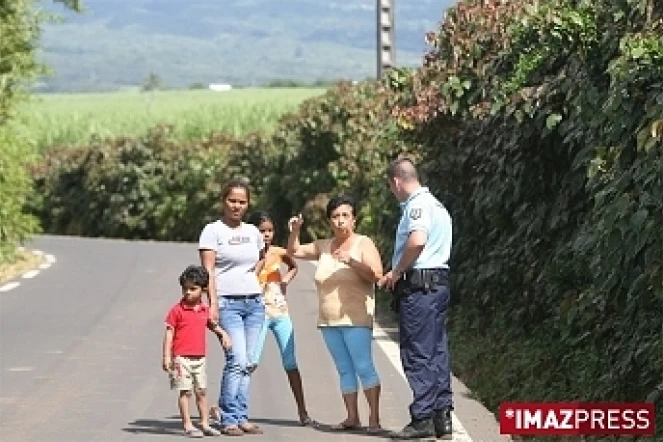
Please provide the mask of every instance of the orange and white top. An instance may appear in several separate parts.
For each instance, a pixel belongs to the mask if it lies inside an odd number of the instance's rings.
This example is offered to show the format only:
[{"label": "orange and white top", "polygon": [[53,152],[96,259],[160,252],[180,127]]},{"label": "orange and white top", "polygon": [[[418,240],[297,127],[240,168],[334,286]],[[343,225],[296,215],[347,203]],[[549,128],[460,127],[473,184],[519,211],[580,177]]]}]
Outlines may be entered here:
[{"label": "orange and white top", "polygon": [[282,257],[275,253],[265,256],[265,264],[257,276],[261,285],[266,315],[271,318],[282,316],[289,313],[285,296],[282,291],[282,278],[281,271]]}]

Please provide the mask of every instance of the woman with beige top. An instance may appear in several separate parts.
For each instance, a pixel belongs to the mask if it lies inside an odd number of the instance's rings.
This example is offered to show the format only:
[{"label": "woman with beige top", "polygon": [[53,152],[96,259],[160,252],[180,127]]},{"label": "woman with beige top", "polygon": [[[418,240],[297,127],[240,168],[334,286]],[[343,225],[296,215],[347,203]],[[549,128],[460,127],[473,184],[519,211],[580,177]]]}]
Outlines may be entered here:
[{"label": "woman with beige top", "polygon": [[379,412],[380,381],[373,364],[372,349],[372,332],[375,306],[374,285],[381,277],[383,270],[379,253],[371,238],[355,233],[356,204],[352,198],[343,195],[329,201],[326,212],[334,238],[318,240],[308,244],[300,244],[299,235],[303,220],[301,215],[291,218],[289,224],[288,252],[296,258],[319,261],[315,277],[319,301],[318,326],[340,376],[340,386],[348,417],[340,424],[332,426],[333,430],[339,431],[358,430],[361,426],[358,411],[358,377],[364,392],[370,409],[368,432],[372,433],[381,432]]}]

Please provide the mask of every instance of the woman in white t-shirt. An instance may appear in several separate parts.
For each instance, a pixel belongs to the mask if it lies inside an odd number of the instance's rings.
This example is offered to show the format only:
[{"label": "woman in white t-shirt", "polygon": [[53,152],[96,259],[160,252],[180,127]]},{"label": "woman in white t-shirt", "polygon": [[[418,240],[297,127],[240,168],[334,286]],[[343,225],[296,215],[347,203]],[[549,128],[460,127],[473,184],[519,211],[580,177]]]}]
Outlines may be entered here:
[{"label": "woman in white t-shirt", "polygon": [[256,266],[261,257],[264,247],[263,237],[255,226],[242,222],[250,201],[250,191],[247,184],[240,180],[230,180],[222,190],[223,213],[220,219],[206,225],[200,235],[199,248],[202,264],[210,273],[209,296],[212,311],[218,310],[219,325],[230,335],[233,344],[231,349],[226,351],[219,398],[219,419],[222,431],[225,435],[262,434],[262,429],[248,421],[248,404],[251,368],[250,357],[254,352],[265,318],[265,309],[261,294],[261,287],[256,274]]}]

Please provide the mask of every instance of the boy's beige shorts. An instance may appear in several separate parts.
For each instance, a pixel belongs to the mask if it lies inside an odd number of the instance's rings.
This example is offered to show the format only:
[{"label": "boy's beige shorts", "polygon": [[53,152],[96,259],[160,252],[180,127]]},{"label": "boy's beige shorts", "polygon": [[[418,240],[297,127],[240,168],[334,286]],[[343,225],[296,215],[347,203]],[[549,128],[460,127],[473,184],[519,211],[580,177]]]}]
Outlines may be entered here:
[{"label": "boy's beige shorts", "polygon": [[176,356],[173,361],[173,369],[169,373],[171,389],[180,391],[187,390],[192,390],[194,387],[203,389],[206,388],[206,361],[205,357],[197,358],[192,358],[181,356]]}]

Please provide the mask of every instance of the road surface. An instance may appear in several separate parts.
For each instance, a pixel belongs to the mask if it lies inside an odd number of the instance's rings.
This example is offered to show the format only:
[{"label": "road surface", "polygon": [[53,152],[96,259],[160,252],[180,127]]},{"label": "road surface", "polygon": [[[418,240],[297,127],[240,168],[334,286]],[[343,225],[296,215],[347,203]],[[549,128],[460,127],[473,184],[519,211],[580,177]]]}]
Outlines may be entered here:
[{"label": "road surface", "polygon": [[[56,262],[33,278],[20,280],[20,285],[0,294],[0,439],[4,441],[136,441],[177,440],[183,437],[174,392],[169,390],[167,377],[160,369],[163,321],[168,308],[180,298],[178,277],[187,264],[199,262],[195,244],[164,243],[46,236],[37,238],[28,248],[41,250],[55,256]],[[289,300],[296,332],[297,353],[310,415],[323,424],[339,423],[344,417],[337,376],[330,357],[316,328],[317,301],[312,279],[314,265],[302,262],[300,273],[291,286]],[[363,434],[331,433],[325,430],[301,427],[273,337],[269,334],[261,365],[251,382],[250,417],[266,431],[262,436],[245,436],[255,441],[358,441],[376,437]],[[375,362],[383,385],[382,406],[382,425],[396,431],[408,422],[407,406],[412,398],[397,361],[397,345],[390,339],[391,333],[377,329],[375,343]],[[456,414],[462,423],[456,426],[455,441],[491,441],[500,439],[494,419],[485,409],[467,397],[465,388],[455,380]],[[222,357],[216,341],[210,334],[208,344],[208,394],[211,403],[217,400]],[[363,425],[367,424],[367,408],[360,397]]]}]

